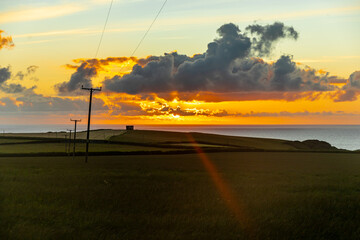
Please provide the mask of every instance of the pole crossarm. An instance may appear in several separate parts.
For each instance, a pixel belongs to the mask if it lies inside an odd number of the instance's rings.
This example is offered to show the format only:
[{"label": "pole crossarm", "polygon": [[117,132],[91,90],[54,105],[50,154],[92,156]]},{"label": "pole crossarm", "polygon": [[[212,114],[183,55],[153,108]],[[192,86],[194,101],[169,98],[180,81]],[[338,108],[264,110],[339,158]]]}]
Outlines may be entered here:
[{"label": "pole crossarm", "polygon": [[96,91],[101,91],[102,89],[102,87],[98,88],[87,88],[82,86],[82,90]]},{"label": "pole crossarm", "polygon": [[86,146],[85,163],[87,163],[88,159],[88,155],[89,141],[90,123],[91,113],[92,95],[94,91],[100,91],[102,90],[101,86],[100,88],[87,88],[82,86],[82,90],[86,90],[90,92],[89,103],[88,121],[87,132]]}]

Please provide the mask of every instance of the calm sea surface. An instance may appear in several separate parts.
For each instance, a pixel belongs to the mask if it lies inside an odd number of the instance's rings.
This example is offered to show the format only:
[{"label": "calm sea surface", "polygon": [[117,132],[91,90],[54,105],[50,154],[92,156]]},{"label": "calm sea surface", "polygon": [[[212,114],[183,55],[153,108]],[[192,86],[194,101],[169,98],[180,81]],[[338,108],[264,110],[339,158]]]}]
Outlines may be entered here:
[{"label": "calm sea surface", "polygon": [[[338,148],[352,150],[360,149],[360,125],[219,125],[215,126],[203,125],[135,125],[135,129],[150,130],[178,131],[183,132],[196,132],[220,134],[224,135],[256,137],[292,140],[299,140],[316,139],[326,141]],[[37,132],[62,131],[73,128],[72,124],[66,125],[0,125],[0,132],[12,133],[27,132]],[[125,125],[97,125],[93,124],[90,129],[124,129]],[[85,124],[80,124],[77,129],[80,131],[87,129]]]}]

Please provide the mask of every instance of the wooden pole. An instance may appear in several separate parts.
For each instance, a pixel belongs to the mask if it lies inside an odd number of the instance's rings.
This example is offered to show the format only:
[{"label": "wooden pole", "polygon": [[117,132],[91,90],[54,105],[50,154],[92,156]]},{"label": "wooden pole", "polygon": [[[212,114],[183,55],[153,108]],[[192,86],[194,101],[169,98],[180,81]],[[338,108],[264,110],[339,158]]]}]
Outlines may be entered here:
[{"label": "wooden pole", "polygon": [[83,90],[87,90],[90,91],[89,107],[88,116],[88,120],[87,133],[86,146],[85,163],[89,162],[88,161],[88,157],[89,141],[90,124],[91,113],[92,97],[93,91],[101,91],[101,87],[99,88],[86,88],[82,87]]}]

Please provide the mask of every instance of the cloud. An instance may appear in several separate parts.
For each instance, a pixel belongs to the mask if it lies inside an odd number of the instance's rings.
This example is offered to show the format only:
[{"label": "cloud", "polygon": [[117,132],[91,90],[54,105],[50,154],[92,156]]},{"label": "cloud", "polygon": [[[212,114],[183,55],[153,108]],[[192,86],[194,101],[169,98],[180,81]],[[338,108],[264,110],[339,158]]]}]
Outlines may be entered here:
[{"label": "cloud", "polygon": [[173,107],[170,106],[166,103],[158,103],[157,106],[153,106],[151,107],[145,104],[123,102],[119,104],[117,109],[113,110],[111,115],[132,116],[219,116],[217,117],[228,115],[225,110],[214,110],[199,108],[183,108],[179,106]]},{"label": "cloud", "polygon": [[76,72],[72,74],[70,81],[61,83],[56,85],[55,86],[55,87],[59,93],[64,93],[75,92],[81,93],[81,87],[83,86],[88,88],[92,87],[92,83],[91,78],[96,76],[97,74],[97,69],[94,67],[88,67],[88,63],[82,63],[80,67],[76,70]]},{"label": "cloud", "polygon": [[[27,77],[35,73],[36,71],[39,67],[34,65],[32,65],[27,68],[26,72],[19,71],[16,75],[15,77],[19,79],[20,80],[22,80]],[[35,79],[34,77],[33,80],[37,81],[36,77]]]},{"label": "cloud", "polygon": [[1,84],[0,86],[0,90],[3,92],[12,94],[13,93],[18,93],[22,92],[27,88],[25,87],[20,84],[16,84],[12,83],[10,84]]},{"label": "cloud", "polygon": [[[315,92],[311,91],[307,92],[279,92],[273,91],[269,92],[257,91],[252,91],[248,92],[225,92],[227,93],[219,92],[190,92],[182,93],[184,92],[159,93],[154,95],[165,100],[170,101],[174,100],[175,98],[180,99],[183,101],[190,101],[194,100],[206,102],[212,102],[235,101],[245,101],[268,100],[276,100],[295,101],[301,99],[309,101],[314,101],[327,96],[326,92]],[[155,97],[152,95],[142,94],[144,100],[152,101]]]},{"label": "cloud", "polygon": [[360,113],[352,113],[341,111],[318,111],[312,112],[308,111],[288,112],[290,111],[270,112],[257,112],[253,111],[247,112],[230,112],[224,109],[216,109],[214,110],[198,106],[194,107],[190,107],[178,106],[172,102],[167,102],[162,99],[158,99],[159,101],[151,105],[145,102],[118,102],[116,107],[111,110],[111,116],[122,116],[155,117],[159,116],[168,118],[179,117],[191,117],[195,116],[200,117],[204,116],[207,117],[231,117],[242,118],[273,117],[297,117],[320,116],[358,116]]},{"label": "cloud", "polygon": [[11,78],[11,74],[10,67],[6,67],[2,68],[0,66],[0,85],[4,83],[10,79]]},{"label": "cloud", "polygon": [[[15,10],[9,10],[0,12],[0,23],[21,22],[35,21],[60,17],[76,13],[85,11],[98,6],[99,5],[108,5],[110,1],[106,0],[91,0],[93,1],[85,0],[76,1],[61,1],[56,5],[32,4],[32,7],[17,6]],[[66,3],[67,2],[77,2],[75,3]],[[126,1],[120,1],[121,4]],[[62,4],[61,2],[66,2]],[[134,2],[137,0],[133,0]]]},{"label": "cloud", "polygon": [[339,91],[336,95],[335,102],[354,101],[357,99],[358,95],[360,95],[360,71],[354,71],[350,76],[346,84],[346,85],[343,86],[342,91]]},{"label": "cloud", "polygon": [[61,5],[45,6],[40,6],[30,8],[26,8],[9,11],[5,11],[1,12],[0,17],[0,23],[19,22],[41,20],[45,19],[54,18],[67,15],[86,10],[88,8],[84,5],[76,4],[59,4]]},{"label": "cloud", "polygon": [[76,63],[80,63],[80,66],[68,64],[65,66],[70,69],[76,69],[76,72],[71,75],[70,81],[66,81],[55,85],[55,89],[62,95],[82,95],[84,91],[80,91],[82,86],[87,87],[92,87],[92,78],[97,76],[98,72],[102,70],[106,70],[103,68],[111,63],[123,63],[128,61],[132,61],[136,62],[137,58],[133,57],[129,58],[125,57],[111,57],[104,59],[75,59],[74,62]]},{"label": "cloud", "polygon": [[353,113],[349,113],[342,111],[337,111],[333,112],[331,111],[311,112],[307,111],[297,112],[290,112],[286,111],[276,112],[254,112],[252,111],[248,113],[242,113],[230,114],[230,115],[238,117],[288,117],[309,116],[351,116],[360,115],[358,114]]},{"label": "cloud", "polygon": [[17,93],[22,92],[26,88],[19,84],[12,84],[14,83],[8,84],[8,82],[11,78],[12,73],[11,75],[10,67],[6,67],[2,68],[0,66],[0,91],[7,93]]},{"label": "cloud", "polygon": [[358,89],[360,90],[360,71],[356,71],[352,73],[349,78],[347,85],[344,86],[344,90],[345,89],[351,88]]},{"label": "cloud", "polygon": [[7,37],[3,37],[2,34],[5,31],[1,30],[0,31],[0,51],[3,48],[11,48],[15,46],[12,40],[12,37],[11,36]]},{"label": "cloud", "polygon": [[[20,93],[26,90],[27,88],[22,85],[18,83],[8,83],[15,78],[12,78],[12,73],[10,69],[10,66],[6,67],[0,67],[0,91],[11,94],[18,93]],[[23,78],[34,73],[38,67],[36,66],[29,66],[27,69],[26,73],[20,72],[16,73],[15,79],[18,79],[23,80]]]},{"label": "cloud", "polygon": [[286,27],[283,23],[279,22],[275,22],[274,24],[264,26],[257,24],[247,26],[246,29],[248,31],[252,34],[258,36],[253,38],[252,46],[254,51],[260,56],[268,56],[273,48],[273,44],[282,38],[292,38],[296,40],[298,39],[299,33],[292,27]]},{"label": "cloud", "polygon": [[198,108],[186,108],[184,109],[179,106],[175,107],[171,107],[166,105],[163,105],[160,109],[158,108],[144,108],[141,110],[145,113],[142,115],[159,116],[218,116],[216,117],[224,116],[228,115],[226,111],[221,109],[219,110],[214,110]]},{"label": "cloud", "polygon": [[114,76],[106,78],[103,82],[106,91],[146,96],[156,95],[171,101],[175,97],[187,100],[219,101],[254,100],[267,99],[293,101],[299,99],[315,100],[322,96],[324,92],[337,91],[336,99],[355,99],[356,94],[350,95],[352,91],[348,90],[348,96],[340,97],[341,85],[348,82],[348,80],[332,76],[327,71],[313,69],[305,65],[295,63],[290,55],[284,55],[273,62],[265,62],[260,56],[269,55],[277,42],[282,39],[297,39],[299,34],[294,28],[279,22],[263,26],[257,24],[249,25],[243,33],[236,24],[230,23],[222,25],[217,31],[219,37],[208,44],[206,52],[190,56],[176,52],[166,53],[161,56],[149,56],[145,58],[139,58],[115,57],[103,59],[80,59],[74,60],[74,64],[66,66],[71,69],[76,69],[70,80],[57,85],[56,88],[61,95],[75,95],[82,85],[91,85],[92,79],[98,76],[99,71],[107,71],[109,65],[113,63],[123,63],[127,61],[132,61],[133,67],[130,73],[120,72]]},{"label": "cloud", "polygon": [[[83,28],[78,29],[58,30],[42,32],[29,33],[14,35],[14,39],[24,38],[43,37],[62,36],[71,35],[69,36],[82,35],[95,35],[101,33],[102,33],[102,28],[101,30],[97,29]],[[132,28],[111,28],[106,30],[107,33],[116,32],[129,32],[144,31],[144,28],[138,28],[134,27]],[[45,40],[41,41],[35,41],[34,43],[38,42],[49,41],[50,40]]]},{"label": "cloud", "polygon": [[[6,97],[0,99],[0,114],[5,114],[15,112],[30,113],[34,113],[34,112],[47,114],[56,112],[57,113],[63,113],[67,114],[73,112],[86,113],[88,106],[88,101],[83,99],[76,99],[55,97],[51,97],[45,96],[41,94],[37,94],[31,89],[26,89],[22,95],[16,98]],[[98,98],[94,97],[92,104],[92,110],[96,113],[104,112],[110,109],[105,105],[104,101]]]},{"label": "cloud", "polygon": [[246,30],[259,36],[255,38],[250,38],[247,33],[242,33],[236,25],[231,23],[222,25],[218,30],[219,38],[208,44],[207,52],[190,57],[176,53],[167,54],[158,57],[154,56],[139,60],[139,64],[135,65],[131,73],[123,76],[118,75],[104,81],[105,88],[110,91],[132,94],[177,92],[197,92],[201,91],[223,93],[227,92],[272,91],[326,91],[336,89],[330,85],[327,73],[319,74],[310,68],[304,69],[297,67],[291,56],[283,55],[274,63],[267,63],[257,56],[268,55],[276,42],[283,38],[290,38],[297,39],[298,34],[293,27],[286,26],[282,23],[276,22],[271,25],[262,26],[258,25],[250,25]]}]

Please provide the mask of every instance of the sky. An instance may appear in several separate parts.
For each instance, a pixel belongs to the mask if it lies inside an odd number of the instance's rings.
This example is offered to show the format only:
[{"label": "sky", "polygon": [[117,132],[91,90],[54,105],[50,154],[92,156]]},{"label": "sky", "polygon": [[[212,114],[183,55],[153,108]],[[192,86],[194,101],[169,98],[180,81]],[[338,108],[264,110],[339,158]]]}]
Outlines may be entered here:
[{"label": "sky", "polygon": [[87,119],[89,93],[80,87],[102,87],[102,92],[94,92],[92,123],[99,124],[360,124],[360,32],[360,0],[276,1],[254,0],[186,0],[180,1],[168,0],[143,41],[139,44],[163,4],[164,0],[114,0],[100,47],[99,43],[111,0],[47,0],[0,0],[0,124],[67,124],[71,118]]}]

